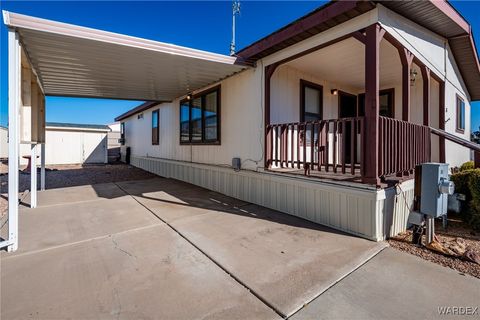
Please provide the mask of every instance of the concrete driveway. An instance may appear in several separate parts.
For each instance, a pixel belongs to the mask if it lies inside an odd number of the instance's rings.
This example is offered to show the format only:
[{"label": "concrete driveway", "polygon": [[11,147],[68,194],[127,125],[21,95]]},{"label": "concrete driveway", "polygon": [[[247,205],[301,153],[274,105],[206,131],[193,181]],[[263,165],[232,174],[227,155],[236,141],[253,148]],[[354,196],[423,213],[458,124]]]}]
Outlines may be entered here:
[{"label": "concrete driveway", "polygon": [[[439,293],[424,289],[418,292],[418,279],[434,280],[441,276],[462,287],[457,296],[478,294],[479,281],[389,249],[383,250],[386,245],[354,237],[283,214],[170,179],[155,178],[149,180],[102,184],[49,190],[39,193],[39,207],[33,210],[23,206],[20,212],[20,250],[13,254],[1,253],[1,319],[37,318],[42,319],[140,319],[185,319],[200,318],[223,319],[272,319],[292,316],[296,318],[352,318],[391,317],[402,318],[404,306],[393,303],[382,305],[372,303],[375,298],[386,298],[385,292],[410,301],[418,294],[430,295],[429,302],[456,303],[454,299],[435,300]],[[431,316],[433,307],[414,304],[416,316]],[[466,303],[475,303],[479,300],[458,299]]]}]

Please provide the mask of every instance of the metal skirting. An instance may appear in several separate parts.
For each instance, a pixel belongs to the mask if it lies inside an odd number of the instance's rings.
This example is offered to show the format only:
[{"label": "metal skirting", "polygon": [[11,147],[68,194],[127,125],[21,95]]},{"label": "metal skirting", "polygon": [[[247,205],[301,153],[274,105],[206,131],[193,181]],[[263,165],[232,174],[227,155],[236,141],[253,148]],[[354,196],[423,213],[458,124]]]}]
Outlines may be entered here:
[{"label": "metal skirting", "polygon": [[385,234],[387,238],[395,236],[401,232],[405,231],[407,227],[407,223],[410,211],[413,207],[414,195],[414,179],[403,182],[396,187],[392,187],[385,190],[385,198],[383,206],[385,221],[384,225],[385,227]]},{"label": "metal skirting", "polygon": [[[171,178],[186,182],[233,197],[238,199],[292,215],[375,241],[380,241],[390,234],[390,225],[386,226],[389,220],[398,220],[384,217],[388,214],[392,215],[394,207],[389,208],[388,204],[393,202],[388,191],[371,189],[360,186],[338,185],[283,175],[264,172],[242,171],[236,172],[232,168],[203,164],[199,164],[147,157],[131,156],[131,165],[138,167],[147,171],[166,178]],[[394,231],[402,227],[403,213],[395,225]]]}]

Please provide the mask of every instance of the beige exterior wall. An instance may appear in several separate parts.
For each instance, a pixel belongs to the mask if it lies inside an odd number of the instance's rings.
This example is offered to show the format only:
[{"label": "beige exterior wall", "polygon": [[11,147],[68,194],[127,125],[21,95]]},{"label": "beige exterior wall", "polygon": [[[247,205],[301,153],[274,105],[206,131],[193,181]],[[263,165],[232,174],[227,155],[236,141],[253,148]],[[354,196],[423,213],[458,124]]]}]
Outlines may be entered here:
[{"label": "beige exterior wall", "polygon": [[[379,21],[386,30],[393,35],[408,49],[425,64],[439,77],[445,80],[445,130],[462,138],[468,140],[470,139],[471,113],[470,98],[467,90],[452,53],[445,39],[380,5],[378,7],[378,17]],[[464,162],[470,160],[470,151],[466,148],[460,146],[446,140],[446,162],[453,166],[459,166]],[[456,96],[457,94],[463,98],[465,102],[465,132],[462,134],[455,131],[456,112]],[[431,115],[438,117],[438,110]],[[438,142],[438,137],[433,139]],[[436,118],[436,123],[438,123],[438,118]]]},{"label": "beige exterior wall", "polygon": [[287,65],[283,65],[278,68],[273,75],[271,81],[271,123],[277,123],[300,122],[300,80],[303,79],[323,86],[323,119],[334,119],[338,118],[338,96],[335,96],[330,93],[331,89],[338,89],[353,94],[357,94],[358,90],[354,88],[343,85],[340,82],[335,84],[320,77],[294,68]]},{"label": "beige exterior wall", "polygon": [[[248,70],[220,82],[221,88],[221,145],[179,145],[179,99],[175,99],[172,103],[165,103],[143,112],[143,118],[139,119],[136,114],[125,121],[126,142],[124,147],[131,147],[131,154],[137,156],[147,156],[200,163],[206,163],[224,166],[230,166],[232,157],[241,157],[243,162],[242,166],[247,169],[254,170],[263,165],[263,133],[262,68]],[[151,145],[151,122],[152,110],[160,109],[160,144],[156,145]]]}]

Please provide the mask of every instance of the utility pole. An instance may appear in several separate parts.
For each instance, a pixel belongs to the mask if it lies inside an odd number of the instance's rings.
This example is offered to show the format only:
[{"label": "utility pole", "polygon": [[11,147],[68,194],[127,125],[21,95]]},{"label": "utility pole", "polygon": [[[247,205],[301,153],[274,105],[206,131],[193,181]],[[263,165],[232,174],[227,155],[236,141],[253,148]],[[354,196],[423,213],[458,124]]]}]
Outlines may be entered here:
[{"label": "utility pole", "polygon": [[240,1],[238,0],[233,0],[232,5],[232,40],[230,46],[230,54],[231,56],[235,55],[235,39],[236,19],[236,15],[240,14]]}]

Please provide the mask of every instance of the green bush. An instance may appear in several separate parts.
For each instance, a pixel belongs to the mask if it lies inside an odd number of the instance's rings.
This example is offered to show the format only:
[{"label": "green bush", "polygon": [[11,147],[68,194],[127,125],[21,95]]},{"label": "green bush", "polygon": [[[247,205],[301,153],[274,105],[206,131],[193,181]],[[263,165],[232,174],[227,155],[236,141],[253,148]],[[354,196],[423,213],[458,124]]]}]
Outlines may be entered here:
[{"label": "green bush", "polygon": [[475,230],[479,230],[480,232],[480,201],[476,199],[472,199],[474,200],[471,200],[468,206],[467,217],[466,215],[467,220],[465,221]]},{"label": "green bush", "polygon": [[476,200],[480,202],[480,169],[476,169],[472,170],[466,171],[469,172],[468,184],[469,190],[471,194],[473,200]]},{"label": "green bush", "polygon": [[460,172],[473,169],[475,168],[474,165],[474,161],[470,161],[463,163],[460,168]]},{"label": "green bush", "polygon": [[471,169],[462,171],[451,175],[451,179],[455,184],[455,192],[463,194],[467,197],[465,202],[467,206],[464,211],[462,209],[463,216],[463,220],[466,222],[476,230],[480,230],[480,168],[475,169]]},{"label": "green bush", "polygon": [[455,186],[455,192],[458,193],[463,194],[466,196],[466,200],[471,200],[471,194],[469,184],[469,179],[471,175],[471,170],[466,170],[468,171],[464,171],[452,174],[450,178],[454,182]]}]

